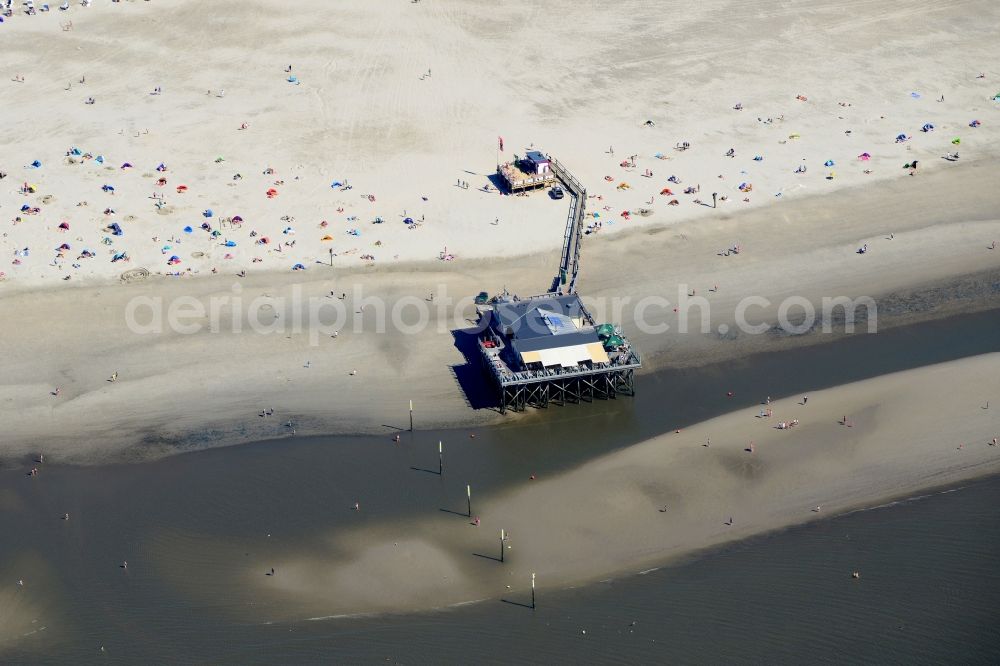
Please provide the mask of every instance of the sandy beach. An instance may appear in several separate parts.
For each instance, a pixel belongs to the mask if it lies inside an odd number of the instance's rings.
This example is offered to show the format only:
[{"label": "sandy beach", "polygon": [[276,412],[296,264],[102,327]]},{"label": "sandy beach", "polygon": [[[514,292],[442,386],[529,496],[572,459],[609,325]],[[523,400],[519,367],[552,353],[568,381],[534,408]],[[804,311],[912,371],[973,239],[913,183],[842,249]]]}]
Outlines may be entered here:
[{"label": "sandy beach", "polygon": [[[383,424],[405,418],[408,400],[415,400],[419,427],[478,426],[519,418],[486,408],[469,409],[486,386],[479,371],[456,346],[453,332],[468,327],[475,314],[468,299],[479,291],[502,285],[525,289],[548,283],[557,255],[552,252],[477,263],[475,269],[445,272],[424,264],[310,275],[311,281],[291,273],[247,277],[217,276],[177,283],[162,277],[141,283],[14,291],[0,299],[5,341],[20,353],[0,358],[5,429],[4,458],[15,459],[43,449],[55,460],[83,463],[155,457],[173,452],[286,435],[289,418],[299,434],[386,432]],[[624,326],[643,352],[646,371],[702,364],[802,344],[821,344],[845,334],[843,322],[834,322],[828,335],[820,322],[802,335],[741,333],[735,324],[736,305],[747,296],[764,296],[772,305],[752,309],[752,321],[776,328],[779,303],[792,294],[819,305],[822,298],[872,296],[878,305],[878,329],[995,306],[999,256],[984,240],[1000,234],[993,163],[967,165],[871,190],[847,191],[788,203],[781,218],[761,209],[714,221],[678,223],[672,233],[634,229],[611,244],[587,244],[580,287],[599,318],[614,316],[615,299],[630,299],[621,309]],[[209,313],[212,299],[226,297],[217,333],[206,316],[195,333],[135,334],[127,325],[125,311],[134,298],[162,298],[162,309],[181,296],[196,298]],[[699,309],[693,308],[688,333],[681,332],[673,306],[650,307],[642,313],[650,326],[671,325],[668,331],[645,333],[636,326],[634,305],[653,293],[677,304],[682,283],[708,298],[710,326],[702,333]],[[389,325],[379,334],[374,306],[383,303],[387,316],[404,298],[422,303],[432,290],[440,301],[466,299],[465,306],[440,310],[428,303],[426,325],[412,332]],[[257,335],[246,323],[238,333],[230,320],[237,295],[247,307],[256,298],[264,320],[275,322],[273,304],[282,310],[281,326]],[[311,299],[322,306],[320,325],[295,327],[294,303]],[[752,239],[739,257],[718,257],[721,238],[731,237],[732,229]],[[855,254],[862,241],[872,244],[869,255]],[[367,313],[360,313],[361,299],[375,299]],[[867,322],[859,322],[853,335],[867,335]],[[417,324],[413,309],[400,321]],[[259,418],[260,411],[275,409],[273,418]]]},{"label": "sandy beach", "polygon": [[[177,504],[214,486],[177,463],[189,452],[210,456],[327,435],[377,435],[387,447],[333,462],[342,485],[289,487],[289,476],[210,463],[261,492],[248,499],[226,485],[198,530],[138,502],[114,530],[90,515],[72,519],[80,545],[126,550],[137,585],[159,585],[199,609],[225,598],[227,618],[255,622],[432,609],[499,597],[525,605],[532,572],[551,590],[653,569],[697,551],[1000,471],[997,352],[927,365],[919,351],[900,371],[851,382],[811,372],[824,389],[768,397],[769,375],[760,353],[781,354],[1000,307],[1000,44],[1000,5],[983,1],[751,6],[716,0],[697,5],[632,0],[609,7],[450,0],[356,3],[305,0],[280,11],[262,2],[95,1],[28,15],[18,8],[0,24],[4,102],[0,156],[0,473],[28,472],[40,457],[100,497],[102,475],[119,463],[169,488]],[[500,192],[495,169],[529,150],[544,150],[566,165],[588,190],[579,292],[597,320],[618,323],[641,354],[648,382],[682,382],[685,371],[707,366],[724,381],[727,367],[756,357],[761,404],[747,409],[745,395],[696,418],[662,409],[678,422],[650,432],[642,414],[605,411],[592,418],[620,431],[560,464],[526,446],[476,449],[475,435],[514,429],[557,440],[587,426],[587,405],[500,415],[470,345],[477,293],[544,293],[557,270],[568,202],[541,190],[521,197]],[[91,588],[127,599],[133,590],[107,586],[103,568],[73,590],[27,536],[0,560],[2,579],[30,584],[0,587],[0,652],[29,635],[37,618],[70,628],[72,612],[55,601]],[[390,438],[404,430],[413,403],[416,435],[449,428],[470,443],[461,453],[491,473],[469,516],[446,487],[415,490],[434,470],[385,471],[389,455],[417,455]],[[30,489],[0,486],[0,507],[13,525],[36,511],[64,515],[45,494],[45,466]],[[268,542],[258,510],[297,537]],[[349,513],[326,522],[285,502]],[[497,562],[500,528],[511,536],[504,564]]]},{"label": "sandy beach", "polygon": [[[4,211],[0,299],[5,344],[18,352],[0,359],[0,401],[7,432],[0,456],[10,459],[36,449],[39,424],[49,454],[79,462],[154,456],[195,446],[230,444],[283,432],[255,415],[272,408],[304,433],[377,431],[389,412],[417,397],[424,425],[492,423],[496,414],[478,407],[467,361],[452,335],[476,316],[467,301],[479,291],[539,293],[554,275],[567,205],[546,195],[502,196],[488,180],[497,163],[534,147],[556,155],[588,187],[589,232],[585,238],[580,290],[599,319],[620,320],[642,351],[647,371],[828,339],[814,330],[788,337],[775,328],[782,301],[792,296],[820,308],[823,298],[877,298],[879,327],[995,305],[1000,232],[995,181],[1000,133],[988,18],[998,10],[987,2],[957,8],[924,1],[903,9],[869,4],[837,13],[800,4],[752,12],[738,25],[712,19],[729,5],[719,1],[665,16],[661,7],[635,3],[611,15],[572,8],[580,20],[565,24],[558,9],[444,2],[357,7],[308,1],[282,17],[260,18],[251,3],[218,5],[208,17],[191,2],[96,3],[6,20],[4,91],[14,109],[0,138],[0,211]],[[163,313],[179,299],[226,300],[219,307],[229,321],[239,299],[281,324],[262,336],[200,319],[195,334],[138,334],[125,323],[131,303],[156,298]],[[428,298],[426,326],[380,333],[366,297],[387,311]],[[682,335],[675,310],[690,293],[710,306],[706,329]],[[778,335],[744,335],[733,316],[746,297],[768,299],[753,315]],[[295,326],[294,303],[311,300],[325,326]],[[885,28],[906,19],[906,39],[882,40]],[[546,43],[542,55],[525,57],[515,44]],[[794,54],[796,66],[778,80],[770,72]],[[263,30],[267,47],[246,49]]]},{"label": "sandy beach", "polygon": [[[738,23],[715,20],[737,5],[719,0],[677,10],[633,1],[610,13],[563,3],[543,11],[529,3],[385,3],[362,7],[312,0],[277,18],[255,3],[222,3],[207,15],[196,2],[97,2],[5,21],[3,94],[11,108],[0,143],[3,274],[8,283],[102,282],[135,268],[182,277],[210,273],[313,271],[328,263],[344,268],[436,260],[445,251],[463,264],[454,271],[480,270],[481,260],[558,248],[566,206],[543,193],[501,197],[490,179],[497,164],[535,147],[560,158],[588,188],[592,247],[618,244],[620,231],[636,227],[661,230],[690,219],[706,224],[741,210],[772,209],[781,216],[787,203],[849,187],[882,185],[910,173],[904,166],[918,162],[917,176],[996,156],[1000,145],[1000,74],[988,68],[1000,59],[990,26],[1000,19],[993,3],[864,4],[834,11],[800,2],[746,12]],[[790,66],[787,76],[773,77],[778,62]],[[959,163],[941,158],[959,152]]]}]

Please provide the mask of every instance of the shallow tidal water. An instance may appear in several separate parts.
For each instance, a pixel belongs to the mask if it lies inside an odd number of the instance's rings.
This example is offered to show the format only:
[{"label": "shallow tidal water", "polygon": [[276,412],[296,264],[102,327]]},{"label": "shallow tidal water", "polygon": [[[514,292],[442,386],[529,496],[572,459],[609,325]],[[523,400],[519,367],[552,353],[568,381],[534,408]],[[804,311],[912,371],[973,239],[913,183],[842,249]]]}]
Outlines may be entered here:
[{"label": "shallow tidal water", "polygon": [[995,664],[1000,654],[1000,476],[748,540],[663,569],[571,590],[540,592],[535,610],[498,600],[437,612],[386,618],[343,618],[234,630],[211,654],[210,660],[229,663],[515,663],[778,663]]},{"label": "shallow tidal water", "polygon": [[[259,566],[316,544],[317,535],[345,525],[464,510],[464,484],[472,481],[477,498],[527,482],[528,474],[548,474],[656,434],[758,402],[765,396],[792,395],[907,368],[1000,350],[1000,310],[838,340],[831,344],[749,357],[738,362],[641,376],[636,398],[545,410],[513,424],[477,431],[422,432],[403,433],[399,445],[385,437],[294,437],[182,455],[151,463],[80,468],[45,464],[39,477],[27,478],[25,468],[0,470],[0,586],[27,585],[1,600],[0,618],[18,618],[18,637],[0,644],[1,663],[461,663],[524,661],[554,663],[797,663],[808,662],[995,663],[1000,652],[1000,576],[1000,478],[975,482],[957,490],[821,521],[702,554],[656,571],[568,590],[540,588],[538,609],[524,608],[527,598],[494,599],[446,610],[393,616],[309,620],[317,609],[255,607],[249,592],[231,587],[232,566]],[[437,440],[445,441],[445,475],[437,476]],[[362,515],[346,510],[358,498],[365,504]]]}]

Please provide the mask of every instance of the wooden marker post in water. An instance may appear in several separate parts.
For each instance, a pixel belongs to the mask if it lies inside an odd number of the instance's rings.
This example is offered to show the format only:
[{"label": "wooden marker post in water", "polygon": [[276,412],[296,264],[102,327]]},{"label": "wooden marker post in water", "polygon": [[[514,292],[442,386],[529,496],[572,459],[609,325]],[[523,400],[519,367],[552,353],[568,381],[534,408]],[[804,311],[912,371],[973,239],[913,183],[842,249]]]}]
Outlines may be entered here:
[{"label": "wooden marker post in water", "polygon": [[411,399],[409,402],[409,431],[413,433],[413,402]]},{"label": "wooden marker post in water", "polygon": [[471,486],[467,484],[467,513],[468,517],[472,518],[471,507]]},{"label": "wooden marker post in water", "polygon": [[439,476],[443,475],[443,444],[439,439]]},{"label": "wooden marker post in water", "polygon": [[536,608],[535,597],[535,573],[530,574],[532,578],[531,587],[531,608],[534,609]]}]

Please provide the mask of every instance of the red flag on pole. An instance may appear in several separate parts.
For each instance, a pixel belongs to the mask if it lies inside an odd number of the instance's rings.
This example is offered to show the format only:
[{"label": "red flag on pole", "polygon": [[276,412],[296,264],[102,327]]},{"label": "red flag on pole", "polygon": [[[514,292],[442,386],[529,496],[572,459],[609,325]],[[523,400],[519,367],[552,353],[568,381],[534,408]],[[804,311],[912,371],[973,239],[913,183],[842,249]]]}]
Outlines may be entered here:
[{"label": "red flag on pole", "polygon": [[502,153],[504,149],[504,145],[502,136],[500,136],[499,138],[498,136],[499,144],[499,149]]}]

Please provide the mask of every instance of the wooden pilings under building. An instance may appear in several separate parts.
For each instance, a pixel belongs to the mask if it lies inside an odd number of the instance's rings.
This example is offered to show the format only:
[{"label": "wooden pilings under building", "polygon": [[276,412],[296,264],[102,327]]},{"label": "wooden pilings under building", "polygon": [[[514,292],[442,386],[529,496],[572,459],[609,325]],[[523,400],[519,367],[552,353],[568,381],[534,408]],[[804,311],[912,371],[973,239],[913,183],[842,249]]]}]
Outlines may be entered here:
[{"label": "wooden pilings under building", "polygon": [[522,411],[528,407],[545,408],[552,404],[561,405],[585,402],[591,402],[595,399],[615,399],[618,395],[635,396],[634,375],[635,367],[626,367],[619,369],[604,369],[572,376],[568,375],[513,382],[505,382],[497,378],[497,387],[500,399],[500,411],[505,414],[507,410]]}]

